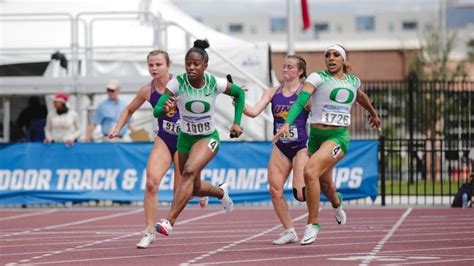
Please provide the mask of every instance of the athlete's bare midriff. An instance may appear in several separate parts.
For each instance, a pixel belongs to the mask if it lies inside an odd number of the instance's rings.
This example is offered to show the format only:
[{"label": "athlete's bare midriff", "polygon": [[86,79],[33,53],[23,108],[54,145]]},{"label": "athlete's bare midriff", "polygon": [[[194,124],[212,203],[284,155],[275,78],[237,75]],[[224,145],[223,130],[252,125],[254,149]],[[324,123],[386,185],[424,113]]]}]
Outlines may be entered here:
[{"label": "athlete's bare midriff", "polygon": [[328,129],[341,128],[344,126],[325,125],[327,124],[313,123],[315,124],[311,124],[309,125],[313,128],[322,129]]}]

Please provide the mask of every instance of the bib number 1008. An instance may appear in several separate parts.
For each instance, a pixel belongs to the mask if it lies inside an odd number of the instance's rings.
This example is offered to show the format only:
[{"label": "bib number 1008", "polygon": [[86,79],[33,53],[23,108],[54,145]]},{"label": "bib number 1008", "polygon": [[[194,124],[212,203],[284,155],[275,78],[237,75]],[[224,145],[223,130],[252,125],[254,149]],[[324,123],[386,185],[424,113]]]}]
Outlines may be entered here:
[{"label": "bib number 1008", "polygon": [[211,130],[211,123],[209,122],[195,123],[191,123],[187,122],[184,124],[186,128],[185,127],[186,131],[191,133],[198,134],[208,132]]}]

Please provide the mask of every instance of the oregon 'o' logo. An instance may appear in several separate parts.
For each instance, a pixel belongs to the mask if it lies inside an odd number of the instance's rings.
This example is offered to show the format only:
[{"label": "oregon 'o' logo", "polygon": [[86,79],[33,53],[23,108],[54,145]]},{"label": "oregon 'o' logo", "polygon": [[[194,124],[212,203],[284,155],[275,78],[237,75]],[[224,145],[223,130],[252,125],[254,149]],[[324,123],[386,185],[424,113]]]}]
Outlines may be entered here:
[{"label": "oregon 'o' logo", "polygon": [[354,99],[354,98],[355,95],[353,91],[346,88],[336,88],[332,90],[329,97],[332,101],[343,104],[351,103]]},{"label": "oregon 'o' logo", "polygon": [[185,109],[190,112],[195,114],[199,114],[208,112],[210,110],[211,106],[208,102],[204,101],[196,100],[188,102],[185,105]]}]

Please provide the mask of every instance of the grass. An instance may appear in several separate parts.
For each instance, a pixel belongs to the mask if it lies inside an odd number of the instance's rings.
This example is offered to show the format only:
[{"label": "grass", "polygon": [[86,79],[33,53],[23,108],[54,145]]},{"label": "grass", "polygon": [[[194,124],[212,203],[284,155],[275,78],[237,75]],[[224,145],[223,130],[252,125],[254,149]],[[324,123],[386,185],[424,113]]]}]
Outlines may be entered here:
[{"label": "grass", "polygon": [[[426,195],[455,195],[459,188],[463,183],[458,183],[458,181],[452,181],[450,189],[449,181],[445,181],[444,180],[442,184],[441,181],[423,180],[418,180],[411,184],[406,181],[391,181],[387,180],[385,185],[385,189],[386,195]],[[379,182],[378,190],[381,195],[381,182]]]}]

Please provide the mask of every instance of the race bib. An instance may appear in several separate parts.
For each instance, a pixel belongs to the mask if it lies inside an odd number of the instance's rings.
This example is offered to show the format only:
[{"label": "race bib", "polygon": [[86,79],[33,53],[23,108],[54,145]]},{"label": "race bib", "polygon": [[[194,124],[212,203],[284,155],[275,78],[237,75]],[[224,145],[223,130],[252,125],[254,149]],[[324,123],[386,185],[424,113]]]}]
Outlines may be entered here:
[{"label": "race bib", "polygon": [[[284,136],[280,138],[280,140],[281,142],[286,143],[296,141],[298,140],[298,130],[296,126],[293,125],[289,127],[289,134],[288,136]],[[277,124],[277,130],[278,132],[283,125],[284,124]]]},{"label": "race bib", "polygon": [[349,126],[351,117],[349,109],[346,107],[342,106],[324,105],[321,120],[322,123],[327,125],[342,126]]},{"label": "race bib", "polygon": [[207,117],[183,117],[181,130],[182,130],[187,133],[193,135],[204,135],[211,134],[214,129],[213,123],[211,117],[209,116],[205,116]]},{"label": "race bib", "polygon": [[179,123],[176,123],[165,120],[163,120],[163,122],[162,127],[164,131],[170,134],[177,135],[178,135],[180,130],[180,126]]}]

